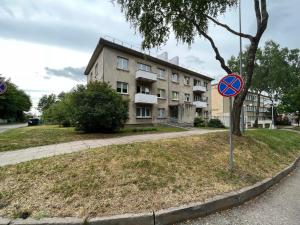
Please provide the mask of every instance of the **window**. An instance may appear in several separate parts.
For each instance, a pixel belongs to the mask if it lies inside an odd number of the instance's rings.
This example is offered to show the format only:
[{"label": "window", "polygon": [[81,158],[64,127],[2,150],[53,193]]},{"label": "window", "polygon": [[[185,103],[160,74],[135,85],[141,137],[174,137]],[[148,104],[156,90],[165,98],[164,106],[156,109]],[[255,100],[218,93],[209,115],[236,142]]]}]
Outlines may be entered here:
[{"label": "window", "polygon": [[204,82],[204,86],[206,89],[207,91],[208,89],[208,83],[206,82]]},{"label": "window", "polygon": [[158,108],[158,118],[165,118],[165,108]]},{"label": "window", "polygon": [[190,102],[190,94],[185,94],[185,100],[186,102]]},{"label": "window", "polygon": [[161,79],[165,79],[165,77],[166,71],[164,69],[158,68],[158,78]]},{"label": "window", "polygon": [[165,91],[164,89],[158,89],[157,97],[160,98],[166,98]]},{"label": "window", "polygon": [[98,63],[96,63],[95,68],[95,77],[99,76],[98,75]]},{"label": "window", "polygon": [[202,96],[198,95],[194,95],[194,101],[202,101]]},{"label": "window", "polygon": [[148,107],[137,107],[136,110],[136,117],[139,118],[150,118],[150,108]]},{"label": "window", "polygon": [[146,71],[149,72],[151,71],[151,66],[145,64],[139,63],[137,65],[137,69],[140,70]]},{"label": "window", "polygon": [[184,78],[184,84],[186,85],[190,85],[190,77],[186,76]]},{"label": "window", "polygon": [[172,74],[171,78],[173,82],[177,82],[178,84],[179,80],[179,77],[177,73],[172,73]]},{"label": "window", "polygon": [[201,86],[201,81],[196,79],[194,79],[194,86]]},{"label": "window", "polygon": [[149,87],[143,86],[137,86],[137,93],[150,94],[150,90]]},{"label": "window", "polygon": [[117,59],[117,68],[120,69],[124,70],[128,70],[128,59],[118,56]]},{"label": "window", "polygon": [[172,100],[179,100],[179,92],[173,91],[172,92]]},{"label": "window", "polygon": [[128,84],[123,82],[117,82],[117,92],[123,94],[128,94]]}]

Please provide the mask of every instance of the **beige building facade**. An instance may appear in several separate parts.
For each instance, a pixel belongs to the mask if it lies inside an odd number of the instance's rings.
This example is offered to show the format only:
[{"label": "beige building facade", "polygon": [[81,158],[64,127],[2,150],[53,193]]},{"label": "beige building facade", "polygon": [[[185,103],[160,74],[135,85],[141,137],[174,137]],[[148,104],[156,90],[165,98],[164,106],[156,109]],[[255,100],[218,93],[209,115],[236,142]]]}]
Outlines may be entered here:
[{"label": "beige building facade", "polygon": [[175,57],[169,61],[166,53],[158,57],[154,57],[102,38],[101,37],[85,71],[87,78],[87,82],[98,80],[99,81],[107,82],[119,93],[125,98],[129,100],[129,116],[128,125],[165,123],[172,122],[182,124],[193,124],[195,116],[201,116],[204,118],[209,118],[211,114],[211,84],[212,78],[195,72],[179,66],[179,58]]},{"label": "beige building facade", "polygon": [[[229,126],[229,98],[224,97],[218,93],[218,84],[213,84],[212,87],[212,118],[218,118],[223,122],[225,126]],[[245,127],[253,127],[254,121],[255,123],[257,104],[257,94],[250,92],[249,91],[244,102],[244,119]],[[270,114],[270,110],[271,104],[270,100],[268,96],[260,95],[260,103],[259,112],[258,123],[260,127],[267,127],[271,126],[272,122]]]}]

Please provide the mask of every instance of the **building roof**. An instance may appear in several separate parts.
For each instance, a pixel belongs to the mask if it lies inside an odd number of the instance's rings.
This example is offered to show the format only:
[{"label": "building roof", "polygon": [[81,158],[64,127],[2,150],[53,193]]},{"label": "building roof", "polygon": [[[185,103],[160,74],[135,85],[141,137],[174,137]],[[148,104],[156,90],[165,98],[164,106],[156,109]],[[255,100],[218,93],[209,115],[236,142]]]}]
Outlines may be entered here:
[{"label": "building roof", "polygon": [[199,73],[180,66],[161,59],[152,56],[124,46],[107,40],[101,37],[96,47],[88,64],[85,70],[84,74],[87,75],[89,74],[94,64],[102,51],[104,47],[108,47],[124,52],[142,59],[148,60],[159,64],[168,67],[175,69],[179,71],[193,75],[210,81],[214,80],[214,79],[205,75]]}]

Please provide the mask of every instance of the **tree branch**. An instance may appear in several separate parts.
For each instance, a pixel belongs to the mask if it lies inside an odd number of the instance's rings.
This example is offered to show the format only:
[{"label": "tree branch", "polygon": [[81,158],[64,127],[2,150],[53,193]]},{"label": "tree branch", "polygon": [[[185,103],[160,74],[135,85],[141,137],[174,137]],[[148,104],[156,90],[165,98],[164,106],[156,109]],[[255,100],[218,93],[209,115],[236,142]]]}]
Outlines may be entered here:
[{"label": "tree branch", "polygon": [[215,57],[220,63],[222,68],[229,74],[233,73],[232,72],[231,69],[227,66],[224,59],[220,54],[220,53],[213,40],[207,33],[200,29],[200,27],[194,22],[193,22],[198,32],[207,39],[210,43],[216,55],[216,57]]},{"label": "tree branch", "polygon": [[258,29],[261,23],[261,19],[262,19],[261,17],[260,4],[259,0],[254,0],[255,11],[256,15],[257,25],[257,27]]},{"label": "tree branch", "polygon": [[228,25],[221,23],[215,19],[207,15],[206,16],[207,18],[216,24],[224,28],[230,32],[238,36],[249,39],[250,41],[253,40],[254,37],[251,35],[238,32],[229,27]]}]

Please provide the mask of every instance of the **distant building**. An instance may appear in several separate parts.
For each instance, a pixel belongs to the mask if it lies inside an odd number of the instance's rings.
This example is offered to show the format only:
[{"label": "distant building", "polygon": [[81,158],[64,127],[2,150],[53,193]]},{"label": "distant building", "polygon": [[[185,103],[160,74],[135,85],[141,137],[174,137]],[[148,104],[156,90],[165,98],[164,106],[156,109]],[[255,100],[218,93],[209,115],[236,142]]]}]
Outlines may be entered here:
[{"label": "distant building", "polygon": [[95,81],[95,80],[107,82],[124,98],[129,100],[129,119],[126,124],[152,124],[170,122],[185,124],[193,124],[195,116],[201,116],[208,119],[211,115],[211,84],[212,78],[179,66],[179,57],[175,57],[170,60],[168,58],[168,54],[164,53],[156,58],[152,56],[105,39],[101,38],[86,68],[87,82]]},{"label": "distant building", "polygon": [[[212,117],[220,119],[225,125],[225,126],[229,126],[229,98],[226,98],[220,95],[218,91],[218,84],[213,84],[212,87]],[[257,94],[250,92],[249,91],[244,102],[244,121],[246,127],[252,127],[255,121],[256,116],[257,102]],[[259,112],[258,123],[260,127],[267,127],[271,126],[272,122],[270,112],[271,103],[268,96],[260,95],[260,103]]]}]

